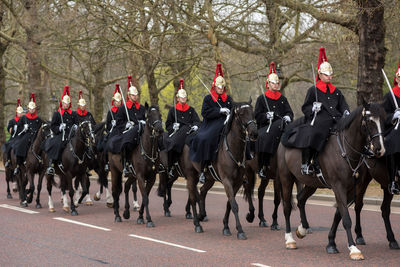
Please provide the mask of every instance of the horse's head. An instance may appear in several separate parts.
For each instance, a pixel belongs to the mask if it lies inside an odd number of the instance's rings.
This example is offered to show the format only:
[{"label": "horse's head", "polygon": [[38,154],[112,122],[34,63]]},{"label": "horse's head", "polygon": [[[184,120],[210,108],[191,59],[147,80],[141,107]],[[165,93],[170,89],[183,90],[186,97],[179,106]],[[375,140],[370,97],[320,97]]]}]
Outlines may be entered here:
[{"label": "horse's head", "polygon": [[385,112],[382,106],[378,104],[363,104],[362,114],[361,131],[365,136],[367,138],[366,151],[369,156],[377,157],[381,157],[385,154],[385,149],[383,141],[383,135],[385,116]]},{"label": "horse's head", "polygon": [[164,131],[162,125],[162,121],[161,114],[159,110],[158,106],[150,106],[150,108],[146,102],[145,106],[146,110],[146,127],[149,127],[151,134],[157,137],[161,135]]},{"label": "horse's head", "polygon": [[53,133],[51,129],[51,124],[47,122],[44,122],[41,126],[40,130],[39,131],[40,137],[41,135],[41,140],[44,140],[48,138],[53,136]]},{"label": "horse's head", "polygon": [[241,129],[245,135],[249,137],[251,141],[255,141],[257,139],[258,133],[254,115],[253,109],[251,105],[251,98],[249,102],[243,102],[235,103],[233,104],[232,113],[232,119],[238,121],[236,122],[240,125]]},{"label": "horse's head", "polygon": [[78,127],[78,130],[80,133],[82,141],[84,142],[86,147],[91,147],[95,145],[95,137],[92,125],[90,121],[84,121],[80,123]]}]

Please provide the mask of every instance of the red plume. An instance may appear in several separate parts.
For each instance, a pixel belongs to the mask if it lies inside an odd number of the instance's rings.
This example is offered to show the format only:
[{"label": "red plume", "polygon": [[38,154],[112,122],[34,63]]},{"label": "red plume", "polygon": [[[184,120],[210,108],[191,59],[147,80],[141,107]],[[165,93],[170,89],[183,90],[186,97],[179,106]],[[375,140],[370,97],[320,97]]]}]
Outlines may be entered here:
[{"label": "red plume", "polygon": [[180,89],[184,89],[184,86],[183,79],[181,79],[180,78],[179,83],[177,90],[175,92],[175,96],[177,93]]},{"label": "red plume", "polygon": [[318,72],[321,64],[326,61],[326,62],[328,61],[326,56],[325,49],[324,47],[320,47],[319,50],[318,66],[317,69],[316,82],[318,82],[320,80]]},{"label": "red plume", "polygon": [[397,69],[395,75],[393,83],[394,87],[395,86],[399,83],[396,82],[396,75],[400,68],[400,58],[399,56],[399,61]]},{"label": "red plume", "polygon": [[82,97],[82,90],[79,91],[78,99],[79,101]]},{"label": "red plume", "polygon": [[128,87],[127,87],[129,91],[129,87],[131,87],[132,81],[132,77],[130,74],[128,77]]},{"label": "red plume", "polygon": [[211,92],[215,91],[215,81],[218,76],[220,76],[224,77],[222,70],[222,63],[217,63],[216,71],[215,74],[212,85],[211,90]]},{"label": "red plume", "polygon": [[33,93],[31,93],[30,101],[36,103],[35,98],[35,94]]},{"label": "red plume", "polygon": [[[117,92],[122,95],[121,93],[121,89],[120,88],[119,83],[116,83],[115,85],[115,89],[113,94],[113,98]],[[112,105],[114,105],[114,99],[112,99]],[[132,76],[128,76],[128,78],[130,77]],[[129,81],[128,84],[129,86]]]},{"label": "red plume", "polygon": [[[271,73],[275,73],[276,75],[276,71],[275,62],[271,62],[270,65],[269,73],[268,74],[267,78],[268,78],[268,77]],[[267,79],[266,84],[265,86],[268,90],[268,79]]]},{"label": "red plume", "polygon": [[16,107],[17,107],[21,106],[21,102],[19,98],[17,99],[17,103]]},{"label": "red plume", "polygon": [[[59,108],[62,108],[62,100],[65,95],[68,95],[70,98],[70,92],[69,87],[67,84],[64,88],[64,89],[61,99],[59,103]],[[72,107],[71,106],[71,103],[70,103],[68,108]]]}]

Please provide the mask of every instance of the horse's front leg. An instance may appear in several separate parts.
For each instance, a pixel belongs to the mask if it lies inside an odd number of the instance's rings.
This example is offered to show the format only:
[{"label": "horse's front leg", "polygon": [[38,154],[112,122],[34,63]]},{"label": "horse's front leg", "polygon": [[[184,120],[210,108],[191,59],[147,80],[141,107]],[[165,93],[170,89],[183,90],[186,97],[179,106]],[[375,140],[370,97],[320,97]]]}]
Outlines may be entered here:
[{"label": "horse's front leg", "polygon": [[10,181],[8,173],[9,172],[6,168],[6,176],[7,192],[7,199],[12,199],[12,197],[9,182],[10,184]]},{"label": "horse's front leg", "polygon": [[128,219],[130,218],[130,214],[129,193],[134,178],[131,176],[130,175],[124,184],[124,188],[125,202],[125,208],[123,214],[124,219]]},{"label": "horse's front leg", "polygon": [[117,172],[115,169],[112,173],[112,193],[114,205],[114,208],[115,222],[122,222],[121,215],[120,217],[119,210],[119,197],[122,191],[122,174]]},{"label": "horse's front leg", "polygon": [[133,211],[138,211],[140,207],[139,202],[138,204],[137,193],[137,180],[135,179],[132,184],[133,200],[133,204],[132,202],[133,207]]},{"label": "horse's front leg", "polygon": [[[73,178],[69,179],[68,187],[70,200],[71,202],[70,206],[71,210],[71,215],[74,216],[78,215],[78,211],[77,213],[76,208],[74,201],[74,194],[75,192],[72,183],[72,179]],[[64,195],[66,196],[65,192],[64,190]],[[67,199],[66,197],[65,199]]]},{"label": "horse's front leg", "polygon": [[54,182],[54,176],[52,175],[46,175],[47,184],[48,198],[48,206],[49,212],[55,212],[54,205],[54,203],[52,199],[52,186]]},{"label": "horse's front leg", "polygon": [[198,177],[194,178],[196,176],[194,175],[188,175],[187,180],[187,187],[189,195],[189,200],[192,208],[193,214],[193,223],[195,227],[195,232],[198,233],[203,233],[203,229],[201,225],[200,224],[199,216],[197,210],[197,203],[199,202],[199,198],[200,198],[197,188]]},{"label": "horse's front leg", "polygon": [[310,227],[306,216],[305,208],[306,202],[310,196],[312,196],[315,192],[317,188],[311,187],[309,186],[305,186],[297,195],[298,204],[297,205],[299,209],[300,213],[301,223],[298,227],[296,231],[296,233],[297,237],[301,239],[305,237],[307,233],[311,233]]},{"label": "horse's front leg", "polygon": [[280,204],[281,200],[281,190],[277,181],[278,178],[275,178],[274,183],[274,210],[272,215],[272,219],[271,230],[280,230],[280,227],[277,220],[278,214],[278,208]]},{"label": "horse's front leg", "polygon": [[35,191],[34,178],[34,172],[33,174],[31,170],[28,170],[26,173],[29,183],[29,191],[27,193],[27,203],[32,203],[34,191]]},{"label": "horse's front leg", "polygon": [[[206,212],[206,197],[208,192],[212,187],[214,185],[215,181],[213,178],[207,178],[204,184],[200,189],[200,195],[199,220],[204,222],[208,221],[208,218]],[[208,175],[208,173],[204,174],[207,175]]]},{"label": "horse's front leg", "polygon": [[337,207],[334,217],[330,231],[328,235],[328,245],[326,246],[326,250],[328,254],[332,254],[339,253],[337,246],[335,242],[336,235],[338,226],[342,218],[338,208]]},{"label": "horse's front leg", "polygon": [[146,187],[145,189],[147,201],[145,206],[146,210],[146,219],[147,223],[146,226],[149,227],[153,227],[155,226],[151,218],[149,210],[149,196],[152,188],[155,182],[155,173],[153,173],[148,176],[150,176],[146,183]]},{"label": "horse's front leg", "polygon": [[369,182],[367,178],[364,182],[359,181],[356,186],[356,195],[355,204],[354,208],[356,216],[356,221],[354,230],[356,234],[356,244],[359,245],[364,245],[366,244],[362,234],[361,217],[361,213],[364,203],[363,204],[363,199],[369,183],[372,179],[369,180]]},{"label": "horse's front leg", "polygon": [[389,242],[389,245],[390,249],[399,249],[399,245],[395,239],[393,231],[391,225],[390,218],[389,218],[391,210],[391,204],[393,197],[393,195],[388,192],[387,188],[385,188],[384,190],[383,188],[384,194],[384,196],[383,201],[381,205],[381,209],[382,217],[384,221],[385,227],[387,234],[387,238]]},{"label": "horse's front leg", "polygon": [[264,202],[263,202],[265,194],[265,191],[267,187],[269,182],[269,178],[265,178],[267,179],[262,179],[258,188],[258,202],[259,206],[258,211],[258,217],[260,221],[259,224],[260,227],[268,227],[268,225],[264,216],[263,207]]},{"label": "horse's front leg", "polygon": [[[235,217],[236,223],[236,228],[238,232],[236,237],[240,240],[244,240],[248,239],[242,228],[239,217],[239,207],[235,198],[236,195],[238,191],[242,185],[242,179],[236,179],[233,181],[233,185],[231,189],[229,184],[228,183],[229,192],[228,197],[232,211]],[[237,173],[236,177],[241,177],[241,175]],[[228,192],[228,190],[225,191]]]}]

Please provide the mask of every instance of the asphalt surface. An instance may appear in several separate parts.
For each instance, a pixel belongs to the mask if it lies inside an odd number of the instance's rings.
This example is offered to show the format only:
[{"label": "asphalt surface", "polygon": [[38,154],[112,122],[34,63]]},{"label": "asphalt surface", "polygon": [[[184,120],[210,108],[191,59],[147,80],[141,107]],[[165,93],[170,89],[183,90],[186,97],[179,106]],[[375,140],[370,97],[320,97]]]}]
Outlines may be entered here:
[{"label": "asphalt surface", "polygon": [[[272,231],[268,228],[259,228],[257,217],[253,223],[246,222],[247,204],[241,196],[237,197],[241,222],[248,239],[243,241],[237,239],[234,218],[230,216],[230,228],[233,236],[222,236],[222,221],[227,199],[223,192],[210,192],[207,198],[207,206],[208,222],[202,222],[204,233],[195,233],[192,220],[186,220],[184,208],[188,193],[180,186],[176,186],[173,191],[172,217],[164,217],[162,207],[162,199],[156,196],[154,187],[150,196],[150,212],[156,227],[151,228],[135,223],[139,213],[131,211],[131,218],[115,224],[113,210],[106,207],[105,196],[93,206],[78,206],[79,216],[72,216],[62,210],[59,189],[53,189],[53,196],[56,212],[52,213],[48,212],[46,187],[42,192],[41,202],[43,209],[36,209],[33,202],[28,208],[19,209],[18,193],[13,193],[13,199],[7,199],[4,173],[0,172],[0,266],[196,266],[362,266],[399,266],[399,250],[389,250],[386,234],[378,206],[367,206],[362,215],[363,234],[368,245],[359,247],[366,259],[360,262],[354,262],[349,259],[345,232],[340,225],[336,240],[340,254],[328,255],[325,251],[328,233],[334,213],[333,203],[324,201],[310,201],[307,211],[313,233],[300,240],[293,234],[298,246],[298,250],[285,250],[284,230]],[[393,208],[391,218],[392,225],[395,235],[400,236],[400,212],[398,208]],[[274,203],[269,199],[264,199],[264,210],[269,225]],[[300,222],[298,210],[293,210],[291,219],[293,231]],[[284,218],[280,206],[278,222],[283,230]],[[92,194],[98,190],[98,184],[92,183],[91,190]],[[124,200],[121,196],[120,203],[121,207],[120,212],[122,217]],[[354,213],[351,209],[351,213],[354,223]]]}]

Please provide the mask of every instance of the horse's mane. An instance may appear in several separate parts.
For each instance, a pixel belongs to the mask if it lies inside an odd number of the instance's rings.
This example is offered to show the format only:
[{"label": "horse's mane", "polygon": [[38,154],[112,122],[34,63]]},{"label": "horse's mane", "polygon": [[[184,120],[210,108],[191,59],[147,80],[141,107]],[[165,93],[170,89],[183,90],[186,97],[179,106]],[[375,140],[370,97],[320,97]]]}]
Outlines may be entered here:
[{"label": "horse's mane", "polygon": [[[354,110],[347,116],[346,117],[339,120],[336,127],[338,131],[344,130],[348,128],[353,121],[362,111],[364,107],[363,105],[359,106]],[[376,114],[377,115],[381,118],[385,118],[385,114],[384,110],[380,104],[374,103],[370,103],[372,104],[366,104],[366,109],[368,109],[372,114]]]}]

